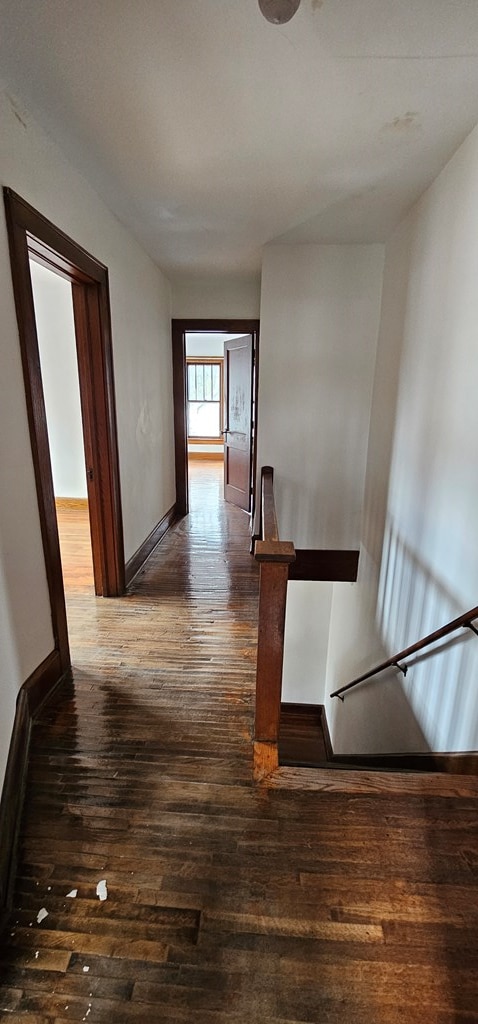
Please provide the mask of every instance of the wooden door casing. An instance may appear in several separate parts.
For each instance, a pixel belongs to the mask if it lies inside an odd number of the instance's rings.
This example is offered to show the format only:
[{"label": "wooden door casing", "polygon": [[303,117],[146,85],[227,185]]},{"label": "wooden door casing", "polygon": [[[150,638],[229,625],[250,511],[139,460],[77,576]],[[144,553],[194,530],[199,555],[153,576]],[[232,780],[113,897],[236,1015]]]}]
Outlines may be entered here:
[{"label": "wooden door casing", "polygon": [[[258,319],[208,318],[195,318],[179,319],[173,318],[172,323],[172,347],[174,415],[176,488],[176,506],[178,515],[183,516],[189,512],[188,489],[188,467],[186,405],[186,333],[205,332],[215,332],[240,335],[251,334],[253,339],[254,361],[254,424],[252,442],[252,481],[256,478],[256,450],[255,439],[257,432],[258,407],[257,402],[259,359],[259,331],[260,323]],[[252,500],[253,511],[255,498],[253,489]]]},{"label": "wooden door casing", "polygon": [[71,282],[72,290],[86,460],[91,459],[88,488],[96,592],[103,596],[119,596],[125,589],[125,571],[118,454],[107,268],[60,230],[9,188],[4,188],[4,196],[14,291],[39,512],[55,642],[63,669],[69,668],[70,661],[65,601],[48,436],[29,261],[30,257]]}]

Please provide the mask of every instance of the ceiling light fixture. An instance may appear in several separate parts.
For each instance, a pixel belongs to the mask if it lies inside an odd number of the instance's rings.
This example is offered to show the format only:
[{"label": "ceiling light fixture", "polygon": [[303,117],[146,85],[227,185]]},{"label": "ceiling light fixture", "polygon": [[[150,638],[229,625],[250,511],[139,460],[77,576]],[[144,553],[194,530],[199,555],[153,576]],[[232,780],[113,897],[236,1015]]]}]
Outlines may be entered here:
[{"label": "ceiling light fixture", "polygon": [[259,7],[266,20],[273,24],[277,24],[281,25],[289,22],[299,8],[300,0],[258,0]]}]

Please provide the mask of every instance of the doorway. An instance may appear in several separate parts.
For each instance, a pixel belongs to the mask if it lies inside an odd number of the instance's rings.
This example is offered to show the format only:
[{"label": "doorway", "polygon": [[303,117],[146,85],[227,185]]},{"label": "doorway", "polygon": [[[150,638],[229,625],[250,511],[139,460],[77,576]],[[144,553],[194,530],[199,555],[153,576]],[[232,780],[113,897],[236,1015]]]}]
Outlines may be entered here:
[{"label": "doorway", "polygon": [[185,332],[186,374],[186,423],[189,471],[194,461],[217,461],[223,464],[224,446],[223,428],[224,382],[224,342],[228,335],[218,332]]},{"label": "doorway", "polygon": [[42,380],[62,566],[62,572],[68,618],[70,614],[72,593],[79,588],[89,597],[95,593],[87,481],[87,463],[84,443],[75,328],[71,284],[68,280],[31,258],[30,268]]},{"label": "doorway", "polygon": [[109,303],[107,268],[69,238],[11,190],[5,187],[4,194],[13,283],[19,332],[29,427],[55,644],[63,672],[70,664],[64,591],[51,461],[30,266],[30,259],[65,278],[71,286],[86,469],[86,479],[95,592],[102,596],[118,596],[124,592],[124,558]]},{"label": "doorway", "polygon": [[[191,339],[216,336],[220,341],[224,373],[223,377],[224,395],[221,407],[220,448],[224,455],[224,494],[227,500],[232,500],[253,514],[254,509],[254,486],[256,466],[256,449],[259,321],[247,319],[173,319],[172,325],[174,408],[175,434],[176,482],[178,514],[185,515],[189,512],[188,475],[188,447],[193,447],[189,442],[189,399],[191,392],[188,377],[188,350],[192,352]],[[234,444],[234,424],[227,422],[228,394],[228,371],[230,363],[240,362],[243,369],[242,347],[237,341],[246,336],[250,339],[250,384],[240,385],[249,395],[249,402],[241,417],[247,419],[247,442],[242,444],[242,449],[247,449],[246,453],[239,452]],[[238,495],[237,478],[229,481],[228,474],[230,465],[241,478],[242,497],[236,501],[233,497]],[[229,456],[228,449],[234,448],[232,460]],[[230,339],[224,351],[224,337]]]}]

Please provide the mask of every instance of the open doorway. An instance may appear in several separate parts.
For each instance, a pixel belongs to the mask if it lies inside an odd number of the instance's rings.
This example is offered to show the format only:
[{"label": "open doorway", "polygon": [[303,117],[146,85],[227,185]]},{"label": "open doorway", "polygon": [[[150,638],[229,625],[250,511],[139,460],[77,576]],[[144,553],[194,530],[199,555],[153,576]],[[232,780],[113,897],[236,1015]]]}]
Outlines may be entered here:
[{"label": "open doorway", "polygon": [[87,467],[84,443],[72,292],[70,282],[42,264],[30,258],[30,269],[48,435],[63,577],[68,614],[70,614],[70,596],[79,589],[86,594],[94,595],[95,591],[87,481]]},{"label": "open doorway", "polygon": [[229,336],[222,332],[189,332],[185,334],[186,380],[186,411],[187,449],[189,468],[192,461],[218,462],[223,463],[224,455],[224,342]]},{"label": "open doorway", "polygon": [[55,645],[62,672],[70,666],[70,660],[64,591],[51,459],[31,274],[31,260],[65,278],[71,291],[81,407],[94,584],[95,593],[104,597],[123,594],[125,574],[115,406],[107,268],[100,263],[11,190],[5,187],[4,196],[10,251],[12,278],[15,298],[31,444]]},{"label": "open doorway", "polygon": [[185,515],[189,509],[189,484],[188,461],[200,459],[223,462],[223,497],[251,514],[254,510],[255,444],[257,423],[258,350],[259,324],[257,320],[191,320],[172,321],[177,506],[179,513]]}]

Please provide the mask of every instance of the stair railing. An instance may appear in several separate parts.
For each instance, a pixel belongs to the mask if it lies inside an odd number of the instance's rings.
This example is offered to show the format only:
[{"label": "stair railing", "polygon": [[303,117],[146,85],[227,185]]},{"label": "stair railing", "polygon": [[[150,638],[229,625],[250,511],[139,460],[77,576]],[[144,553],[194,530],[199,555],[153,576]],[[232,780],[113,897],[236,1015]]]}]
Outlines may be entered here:
[{"label": "stair railing", "polygon": [[391,667],[397,668],[406,676],[409,667],[403,661],[412,655],[463,627],[469,629],[478,636],[478,629],[472,624],[478,617],[478,605],[431,633],[414,644],[404,649],[372,669],[331,693],[330,698],[337,697],[343,701],[343,694],[360,683]]},{"label": "stair railing", "polygon": [[[288,574],[289,564],[295,560],[295,550],[292,542],[280,541],[275,506],[273,484],[273,467],[265,466],[261,471],[260,537],[255,544],[255,558],[260,564],[260,578],[255,720],[254,737],[256,744],[269,744],[277,746],[279,731],[284,643],[284,632]],[[274,756],[268,763],[273,764]]]}]

